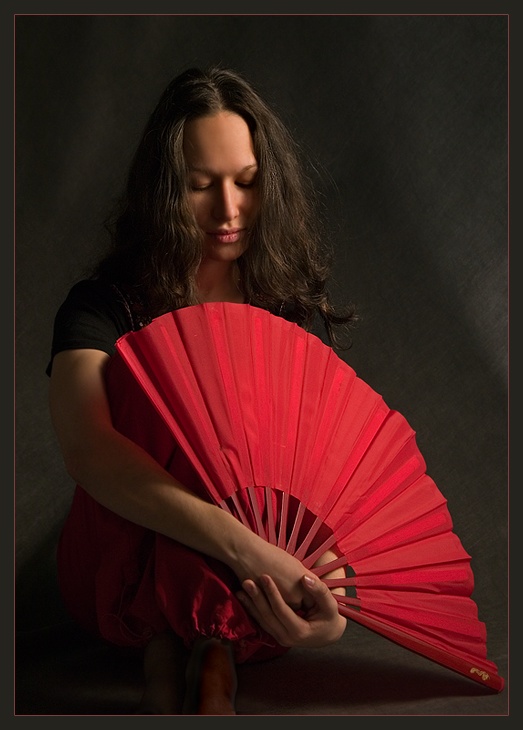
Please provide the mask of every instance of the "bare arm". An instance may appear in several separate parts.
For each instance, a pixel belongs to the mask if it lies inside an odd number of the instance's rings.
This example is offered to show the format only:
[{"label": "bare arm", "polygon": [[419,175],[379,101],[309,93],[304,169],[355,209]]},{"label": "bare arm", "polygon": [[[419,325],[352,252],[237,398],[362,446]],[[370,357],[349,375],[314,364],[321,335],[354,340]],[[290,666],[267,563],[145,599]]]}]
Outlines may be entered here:
[{"label": "bare arm", "polygon": [[230,566],[241,581],[249,578],[258,582],[262,574],[270,573],[286,601],[300,604],[306,594],[300,581],[306,571],[300,562],[283,550],[266,542],[225,511],[201,499],[178,482],[144,450],[113,428],[105,388],[104,369],[110,356],[97,350],[79,349],[59,353],[54,359],[50,387],[50,412],[67,471],[95,500],[126,519],[172,538],[190,547],[220,560]]}]

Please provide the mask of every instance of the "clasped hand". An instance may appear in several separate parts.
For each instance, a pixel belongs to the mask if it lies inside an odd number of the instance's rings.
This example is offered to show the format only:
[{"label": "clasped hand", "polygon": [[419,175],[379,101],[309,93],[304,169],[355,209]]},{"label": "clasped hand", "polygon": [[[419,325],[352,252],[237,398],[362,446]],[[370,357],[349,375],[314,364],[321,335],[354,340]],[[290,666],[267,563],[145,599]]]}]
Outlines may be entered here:
[{"label": "clasped hand", "polygon": [[242,589],[237,595],[243,606],[262,628],[270,634],[283,647],[299,647],[318,648],[336,642],[343,634],[347,621],[338,611],[338,602],[325,583],[313,576],[304,575],[301,580],[307,599],[302,602],[302,606],[297,610],[286,603],[272,578],[266,574],[262,574],[258,584],[249,578],[242,582]]}]

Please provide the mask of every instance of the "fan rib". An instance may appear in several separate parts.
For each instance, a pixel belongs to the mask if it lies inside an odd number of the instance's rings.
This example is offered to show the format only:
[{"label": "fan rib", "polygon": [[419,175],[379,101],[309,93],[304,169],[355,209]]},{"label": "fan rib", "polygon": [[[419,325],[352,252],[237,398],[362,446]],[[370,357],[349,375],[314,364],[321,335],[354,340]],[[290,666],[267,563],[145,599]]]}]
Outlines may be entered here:
[{"label": "fan rib", "polygon": [[252,531],[262,537],[268,542],[268,537],[264,526],[260,509],[258,502],[257,496],[255,492],[253,487],[248,487],[247,491],[250,503],[250,506],[254,515],[254,525],[251,526]]},{"label": "fan rib", "polygon": [[[373,390],[321,340],[295,324],[250,305],[211,303],[185,308],[163,315],[141,330],[122,336],[107,371],[117,392],[118,367],[133,375],[137,387],[145,393],[180,447],[209,498],[263,538],[292,553],[320,577],[341,566],[350,566],[355,576],[324,580],[329,587],[351,588],[356,595],[336,596],[340,613],[391,640],[499,691],[505,686],[494,665],[486,660],[486,641],[472,596],[473,580],[469,557],[455,533],[445,498],[425,471],[425,463],[415,441],[415,434],[401,414],[388,408],[381,396]],[[438,636],[437,610],[457,609],[447,635]],[[313,564],[333,546],[342,556],[319,567]],[[419,624],[408,621],[409,611]],[[319,531],[329,528],[329,538]]]},{"label": "fan rib", "polygon": [[[441,665],[451,669],[499,692],[504,688],[504,680],[492,669],[484,669],[481,662],[471,662],[433,645],[396,627],[374,619],[350,608],[342,606],[339,611],[348,618],[405,647]],[[336,596],[339,601],[340,597]]]},{"label": "fan rib", "polygon": [[265,495],[265,502],[267,513],[267,539],[271,544],[275,545],[277,544],[276,529],[276,519],[272,497],[274,492],[268,487],[264,487]]}]

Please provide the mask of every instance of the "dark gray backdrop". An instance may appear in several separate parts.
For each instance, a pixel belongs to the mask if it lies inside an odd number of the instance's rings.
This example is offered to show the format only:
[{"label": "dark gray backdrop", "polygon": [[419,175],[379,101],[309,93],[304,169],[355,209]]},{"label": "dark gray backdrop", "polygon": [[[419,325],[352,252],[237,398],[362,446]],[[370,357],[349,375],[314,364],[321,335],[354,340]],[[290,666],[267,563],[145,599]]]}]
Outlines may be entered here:
[{"label": "dark gray backdrop", "polygon": [[48,417],[46,374],[54,313],[68,291],[105,244],[101,222],[121,187],[142,127],[169,79],[188,66],[220,62],[244,72],[276,107],[311,156],[319,173],[335,251],[336,298],[354,300],[362,317],[350,352],[341,355],[414,426],[429,472],[447,498],[456,531],[472,558],[479,617],[487,623],[489,655],[507,675],[507,87],[508,17],[503,15],[335,16],[168,16],[28,16],[16,17],[16,524],[17,630],[22,632],[50,625],[63,619],[53,571],[56,538],[74,489],[64,470]]}]

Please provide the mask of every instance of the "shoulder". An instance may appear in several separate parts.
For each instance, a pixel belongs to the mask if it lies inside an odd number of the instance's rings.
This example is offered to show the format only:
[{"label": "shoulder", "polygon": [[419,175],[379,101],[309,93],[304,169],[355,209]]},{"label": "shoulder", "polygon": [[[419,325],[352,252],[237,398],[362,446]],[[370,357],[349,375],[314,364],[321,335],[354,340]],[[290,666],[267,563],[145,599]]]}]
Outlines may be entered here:
[{"label": "shoulder", "polygon": [[51,360],[58,351],[77,349],[98,349],[110,355],[114,354],[116,340],[133,328],[132,315],[124,297],[116,286],[96,279],[84,279],[73,285],[57,311],[54,322],[51,352]]},{"label": "shoulder", "polygon": [[120,289],[114,284],[96,279],[83,279],[74,284],[69,291],[58,311],[58,315],[65,314],[70,317],[91,316],[100,320],[105,319],[112,322],[122,335],[133,328],[133,320],[128,301]]},{"label": "shoulder", "polygon": [[118,295],[118,289],[109,283],[96,279],[84,279],[77,282],[72,286],[67,295],[64,304],[91,305],[97,305],[110,307],[117,305]]}]

